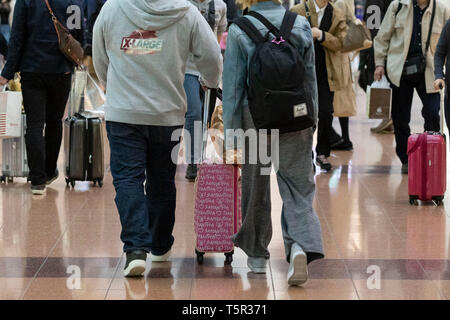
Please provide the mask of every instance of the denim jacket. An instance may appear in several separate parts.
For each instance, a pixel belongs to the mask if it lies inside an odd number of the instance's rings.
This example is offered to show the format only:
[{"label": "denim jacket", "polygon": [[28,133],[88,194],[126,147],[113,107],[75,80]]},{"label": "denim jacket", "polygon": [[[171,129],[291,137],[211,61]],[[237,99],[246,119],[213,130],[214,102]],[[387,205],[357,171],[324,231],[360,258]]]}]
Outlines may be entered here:
[{"label": "denim jacket", "polygon": [[[256,46],[252,41],[236,24],[232,24],[229,30],[227,41],[227,48],[225,53],[223,77],[223,119],[225,132],[229,129],[237,130],[242,128],[242,117],[244,108],[248,108],[248,99],[247,95],[248,79],[248,67]],[[317,89],[315,66],[314,46],[311,29],[308,22],[304,17],[298,16],[291,34],[290,40],[295,47],[299,50],[300,54],[304,59],[305,69],[305,86],[308,91],[312,93],[314,104],[314,118],[317,123],[318,106]],[[275,27],[280,28],[285,12],[283,6],[276,4],[271,1],[264,1],[256,4],[249,9],[259,13],[266,17]],[[258,20],[250,16],[246,16],[264,36],[269,30]],[[227,141],[227,148],[231,148],[230,141]],[[271,34],[271,38],[275,37]]]}]

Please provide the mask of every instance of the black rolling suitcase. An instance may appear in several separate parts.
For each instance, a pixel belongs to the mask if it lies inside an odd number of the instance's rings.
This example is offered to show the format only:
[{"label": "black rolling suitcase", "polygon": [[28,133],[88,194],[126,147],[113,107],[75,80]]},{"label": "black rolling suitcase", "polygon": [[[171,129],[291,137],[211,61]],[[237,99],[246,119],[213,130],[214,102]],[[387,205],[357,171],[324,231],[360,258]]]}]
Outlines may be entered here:
[{"label": "black rolling suitcase", "polygon": [[81,112],[67,118],[64,123],[65,129],[64,137],[65,143],[65,174],[67,186],[75,187],[75,181],[93,181],[95,186],[97,182],[99,187],[103,187],[104,168],[103,119],[88,112]]}]

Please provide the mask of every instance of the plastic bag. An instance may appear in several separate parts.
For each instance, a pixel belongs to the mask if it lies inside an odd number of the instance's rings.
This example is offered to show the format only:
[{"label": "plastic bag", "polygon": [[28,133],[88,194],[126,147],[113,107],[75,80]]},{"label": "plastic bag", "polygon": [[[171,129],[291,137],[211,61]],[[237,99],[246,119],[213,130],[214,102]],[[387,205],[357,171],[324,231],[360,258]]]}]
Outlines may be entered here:
[{"label": "plastic bag", "polygon": [[370,87],[372,88],[385,89],[389,89],[391,88],[389,82],[386,77],[387,76],[383,75],[381,80],[377,81],[374,81]]}]

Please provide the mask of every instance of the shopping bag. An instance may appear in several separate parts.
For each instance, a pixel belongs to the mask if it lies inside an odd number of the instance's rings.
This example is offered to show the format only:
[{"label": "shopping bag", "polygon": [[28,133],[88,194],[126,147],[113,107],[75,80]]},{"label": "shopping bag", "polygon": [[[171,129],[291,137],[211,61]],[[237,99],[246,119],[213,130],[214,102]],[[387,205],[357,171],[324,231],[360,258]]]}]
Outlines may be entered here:
[{"label": "shopping bag", "polygon": [[21,92],[6,91],[6,85],[1,93],[0,91],[0,138],[16,138],[21,136],[22,128],[22,102],[23,100]]},{"label": "shopping bag", "polygon": [[372,85],[367,87],[367,105],[368,115],[369,119],[382,119],[386,120],[391,118],[392,96],[392,90],[388,81],[384,75],[380,81],[374,81]]},{"label": "shopping bag", "polygon": [[84,92],[86,88],[87,80],[87,74],[88,74],[86,70],[81,68],[77,68],[74,73],[72,79],[72,83],[68,101],[68,116],[70,117],[78,113],[84,109]]},{"label": "shopping bag", "polygon": [[359,20],[355,20],[357,21],[352,21],[348,22],[348,28],[346,36],[343,42],[343,47],[341,51],[342,53],[354,51],[358,51],[366,49],[372,47],[372,41],[370,32],[366,26]]}]

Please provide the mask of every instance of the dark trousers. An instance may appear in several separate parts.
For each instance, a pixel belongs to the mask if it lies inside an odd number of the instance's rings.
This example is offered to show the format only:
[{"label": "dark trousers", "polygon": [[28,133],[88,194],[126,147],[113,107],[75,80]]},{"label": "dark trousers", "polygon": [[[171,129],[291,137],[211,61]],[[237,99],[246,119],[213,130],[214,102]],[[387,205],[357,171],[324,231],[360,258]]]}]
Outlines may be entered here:
[{"label": "dark trousers", "polygon": [[330,141],[332,129],[333,113],[333,105],[334,93],[330,91],[328,80],[325,76],[320,79],[318,77],[318,98],[319,102],[318,119],[318,125],[317,142],[316,151],[317,155],[324,155],[327,157],[330,157],[331,145]]},{"label": "dark trousers", "polygon": [[29,169],[29,178],[33,185],[45,184],[48,177],[54,176],[57,166],[57,162],[62,140],[62,121],[71,86],[71,74],[53,74],[27,73],[23,72],[21,75],[21,80],[23,100],[26,116],[26,131],[25,138]]},{"label": "dark trousers", "polygon": [[124,251],[128,252],[136,250],[142,250],[157,255],[163,255],[171,248],[174,241],[172,233],[175,221],[176,195],[175,179],[176,165],[172,160],[171,155],[178,154],[179,141],[171,141],[172,132],[182,126],[172,127],[133,125],[115,122],[107,122],[106,126],[111,152],[111,171],[116,192],[115,200],[118,210],[122,227],[121,239],[124,244]]},{"label": "dark trousers", "polygon": [[439,93],[428,94],[426,90],[425,75],[409,79],[402,77],[399,88],[392,84],[393,93],[392,106],[392,118],[394,127],[396,144],[396,152],[402,163],[404,164],[408,163],[407,148],[408,139],[411,133],[409,124],[411,117],[411,111],[414,92],[414,88],[416,90],[423,104],[422,111],[422,115],[425,121],[424,128],[425,131],[439,131],[440,127],[439,117],[440,97]]}]

